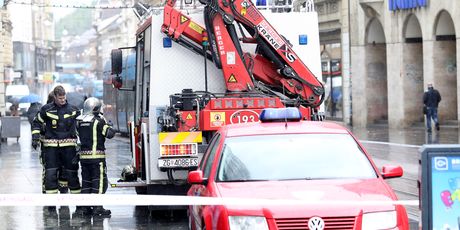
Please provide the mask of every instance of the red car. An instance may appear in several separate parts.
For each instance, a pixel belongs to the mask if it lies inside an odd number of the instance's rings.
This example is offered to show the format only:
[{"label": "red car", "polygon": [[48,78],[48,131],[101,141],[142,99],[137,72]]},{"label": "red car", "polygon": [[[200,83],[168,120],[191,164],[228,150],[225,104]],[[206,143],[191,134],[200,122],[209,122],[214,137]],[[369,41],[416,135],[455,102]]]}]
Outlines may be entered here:
[{"label": "red car", "polygon": [[[362,229],[366,230],[377,229],[410,229],[407,214],[403,206],[390,204],[397,199],[394,191],[383,179],[401,177],[403,172],[400,166],[384,166],[381,173],[377,168],[364,148],[347,129],[334,123],[309,121],[301,121],[301,116],[296,108],[286,109],[267,109],[260,116],[261,122],[226,126],[221,128],[212,139],[197,170],[189,172],[188,181],[191,185],[188,196],[234,198],[281,199],[322,201],[324,205],[285,205],[265,204],[252,206],[237,204],[231,205],[189,206],[189,221],[191,229],[309,229],[313,230],[332,229]],[[343,203],[334,206],[334,202]]]}]

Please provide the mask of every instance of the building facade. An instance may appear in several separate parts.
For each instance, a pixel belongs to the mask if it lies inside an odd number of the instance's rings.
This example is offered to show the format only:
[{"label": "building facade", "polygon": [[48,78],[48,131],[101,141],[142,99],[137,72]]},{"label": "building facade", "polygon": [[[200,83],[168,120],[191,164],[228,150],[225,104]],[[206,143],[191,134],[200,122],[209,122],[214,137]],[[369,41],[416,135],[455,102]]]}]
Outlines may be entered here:
[{"label": "building facade", "polygon": [[6,103],[5,98],[5,79],[11,78],[13,68],[13,50],[12,52],[13,46],[11,36],[12,26],[8,12],[3,6],[0,6],[0,66],[0,115],[5,115],[6,108],[5,107]]},{"label": "building facade", "polygon": [[352,118],[354,126],[364,126],[378,122],[387,122],[390,128],[406,127],[424,121],[424,116],[422,112],[422,97],[428,83],[433,83],[435,88],[439,90],[442,97],[438,112],[441,124],[447,122],[457,123],[459,118],[460,110],[459,102],[460,98],[458,91],[460,87],[459,74],[457,66],[460,55],[458,44],[460,37],[456,32],[460,31],[460,1],[454,0],[435,1],[423,0],[412,1],[408,0],[395,1],[391,0],[350,0],[350,7],[351,71],[352,79]]},{"label": "building facade", "polygon": [[17,4],[11,1],[7,7],[10,13],[13,26],[12,37],[13,42],[14,64],[15,79],[13,83],[22,84],[27,84],[32,92],[38,93],[39,89],[47,82],[51,82],[52,74],[55,70],[56,61],[56,45],[54,33],[54,19],[51,7],[38,7],[38,6],[50,4],[50,0],[30,0],[25,2],[31,4]]}]

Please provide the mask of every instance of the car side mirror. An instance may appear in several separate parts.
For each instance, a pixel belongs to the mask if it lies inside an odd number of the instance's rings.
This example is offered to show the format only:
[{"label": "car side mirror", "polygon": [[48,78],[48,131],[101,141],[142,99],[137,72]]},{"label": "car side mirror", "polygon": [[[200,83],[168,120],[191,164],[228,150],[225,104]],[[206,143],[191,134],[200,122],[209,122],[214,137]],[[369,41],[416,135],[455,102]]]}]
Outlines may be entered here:
[{"label": "car side mirror", "polygon": [[382,167],[382,173],[381,173],[383,178],[385,179],[394,178],[402,177],[403,175],[403,170],[401,166],[398,166],[386,165]]},{"label": "car side mirror", "polygon": [[122,55],[122,50],[118,49],[113,49],[111,52],[111,70],[112,74],[116,75],[121,74],[122,70],[122,59],[123,59]]},{"label": "car side mirror", "polygon": [[203,172],[200,170],[196,170],[194,171],[190,171],[188,174],[187,180],[189,184],[207,184],[207,179],[204,179],[203,176]]}]

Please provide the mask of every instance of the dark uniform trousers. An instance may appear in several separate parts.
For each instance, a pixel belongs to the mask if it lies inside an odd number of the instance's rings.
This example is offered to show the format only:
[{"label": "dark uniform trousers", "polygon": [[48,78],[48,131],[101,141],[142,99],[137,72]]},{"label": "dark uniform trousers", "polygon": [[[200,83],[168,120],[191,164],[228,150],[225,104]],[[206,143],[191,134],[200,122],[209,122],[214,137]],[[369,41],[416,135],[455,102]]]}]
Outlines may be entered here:
[{"label": "dark uniform trousers", "polygon": [[[58,176],[59,192],[62,193],[67,193],[68,191],[68,182],[66,176],[64,172],[65,171],[63,167],[59,168],[58,168],[57,172]],[[46,149],[47,148],[42,145],[41,149],[41,153],[39,159],[42,166],[42,193],[44,194],[46,193],[45,184],[46,179],[45,177],[46,169],[45,170],[44,152],[48,151],[44,149]]]},{"label": "dark uniform trousers", "polygon": [[63,177],[68,179],[67,183],[70,193],[80,193],[81,188],[78,176],[78,171],[79,167],[78,164],[72,164],[72,160],[76,154],[76,150],[75,146],[67,146],[63,147],[43,147],[43,154],[45,170],[45,183],[46,193],[57,193],[59,186],[59,176],[58,172],[60,169]]},{"label": "dark uniform trousers", "polygon": [[106,163],[105,159],[81,159],[80,162],[82,169],[82,188],[81,193],[86,194],[104,194],[107,190],[108,186],[107,171]]}]

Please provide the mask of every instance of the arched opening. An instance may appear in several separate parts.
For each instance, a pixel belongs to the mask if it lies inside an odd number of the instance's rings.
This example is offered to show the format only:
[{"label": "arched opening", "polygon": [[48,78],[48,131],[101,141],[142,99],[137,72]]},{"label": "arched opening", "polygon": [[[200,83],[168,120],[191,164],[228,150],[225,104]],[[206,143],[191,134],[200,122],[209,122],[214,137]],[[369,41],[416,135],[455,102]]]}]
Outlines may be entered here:
[{"label": "arched opening", "polygon": [[403,95],[403,100],[409,103],[404,103],[404,121],[405,125],[411,125],[417,122],[423,122],[423,114],[420,112],[423,101],[422,97],[423,93],[423,42],[420,24],[417,18],[413,13],[406,18],[403,30],[403,40],[404,38],[403,49],[402,79]]},{"label": "arched opening", "polygon": [[[438,15],[434,26],[435,40],[433,48],[433,75],[432,82],[435,88],[440,92],[442,99],[441,103],[439,104],[438,111],[440,122],[443,123],[450,121],[457,121],[457,76],[456,53],[456,36],[453,21],[450,14],[446,11],[441,11]],[[430,83],[429,81],[424,83]]]},{"label": "arched opening", "polygon": [[366,77],[367,117],[368,124],[375,123],[388,123],[388,118],[387,79],[386,42],[383,28],[380,22],[376,17],[369,22],[366,31],[366,43],[365,47],[366,65]]}]

